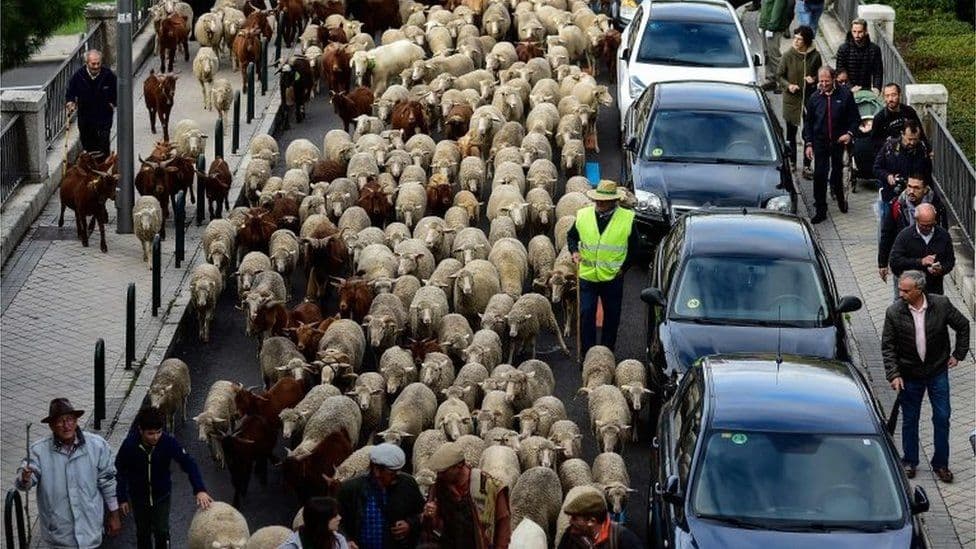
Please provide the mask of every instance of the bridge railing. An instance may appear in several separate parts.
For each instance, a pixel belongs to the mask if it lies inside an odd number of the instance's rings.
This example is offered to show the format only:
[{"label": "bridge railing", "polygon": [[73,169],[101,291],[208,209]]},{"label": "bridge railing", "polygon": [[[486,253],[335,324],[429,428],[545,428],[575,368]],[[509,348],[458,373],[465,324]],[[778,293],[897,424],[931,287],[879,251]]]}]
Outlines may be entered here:
[{"label": "bridge railing", "polygon": [[5,121],[0,132],[0,162],[4,168],[0,172],[0,203],[4,202],[26,178],[29,171],[28,162],[28,155],[25,149],[27,141],[23,117],[15,115]]}]

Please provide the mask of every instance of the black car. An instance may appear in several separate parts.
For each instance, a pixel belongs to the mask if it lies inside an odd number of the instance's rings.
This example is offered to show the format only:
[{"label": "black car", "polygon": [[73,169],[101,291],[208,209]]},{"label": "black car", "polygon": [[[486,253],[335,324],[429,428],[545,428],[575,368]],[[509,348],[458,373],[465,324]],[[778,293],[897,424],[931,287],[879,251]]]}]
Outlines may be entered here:
[{"label": "black car", "polygon": [[858,548],[904,548],[925,546],[917,514],[928,510],[929,502],[921,486],[911,492],[892,439],[887,435],[878,402],[871,395],[864,377],[848,363],[790,356],[754,355],[718,355],[704,358],[684,376],[673,399],[662,408],[653,450],[647,528],[650,546],[674,548]]},{"label": "black car", "polygon": [[636,219],[642,236],[651,244],[682,214],[707,205],[755,207],[788,212],[796,212],[796,193],[782,132],[772,108],[761,89],[752,85],[698,81],[678,81],[651,84],[627,111],[623,129],[625,157],[622,163],[622,180],[637,196]]},{"label": "black car", "polygon": [[843,313],[857,311],[862,303],[857,297],[838,297],[834,280],[823,252],[818,245],[806,220],[792,214],[753,209],[706,208],[683,215],[661,241],[652,264],[650,285],[640,296],[648,305],[648,357],[650,363],[672,380],[684,372],[700,357],[718,353],[753,352],[779,352],[846,361],[849,357]]}]

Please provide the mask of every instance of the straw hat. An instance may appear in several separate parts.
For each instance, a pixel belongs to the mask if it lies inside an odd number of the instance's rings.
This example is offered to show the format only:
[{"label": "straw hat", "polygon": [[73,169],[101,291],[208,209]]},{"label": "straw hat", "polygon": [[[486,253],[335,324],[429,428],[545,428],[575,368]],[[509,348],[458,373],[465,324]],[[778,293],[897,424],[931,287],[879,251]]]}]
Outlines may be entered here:
[{"label": "straw hat", "polygon": [[615,201],[624,198],[624,194],[620,188],[619,190],[616,182],[609,180],[601,180],[595,189],[586,192],[586,196],[592,200],[597,201]]}]

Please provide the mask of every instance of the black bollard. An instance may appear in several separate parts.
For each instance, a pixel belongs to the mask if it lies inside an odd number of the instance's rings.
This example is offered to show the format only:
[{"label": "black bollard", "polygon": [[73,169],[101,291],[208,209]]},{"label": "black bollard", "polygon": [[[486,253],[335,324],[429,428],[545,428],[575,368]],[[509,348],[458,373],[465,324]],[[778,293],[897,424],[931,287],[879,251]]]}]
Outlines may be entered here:
[{"label": "black bollard", "polygon": [[[196,176],[197,195],[198,199],[196,205],[196,225],[200,226],[203,222],[205,218],[206,190],[204,182],[200,174],[205,173],[206,169],[205,154],[200,154],[197,159],[196,164],[197,178]],[[222,138],[218,142],[222,145]]]},{"label": "black bollard", "polygon": [[177,195],[176,200],[176,205],[174,213],[175,233],[175,264],[176,268],[180,268],[181,264],[185,257],[185,251],[184,247],[185,241],[185,219],[186,215],[185,208],[186,201],[185,192],[181,190]]},{"label": "black bollard", "polygon": [[240,90],[236,91],[235,90],[233,112],[232,135],[232,153],[237,154],[239,148],[240,136],[240,106],[241,102],[240,95]]},{"label": "black bollard", "polygon": [[126,297],[125,347],[125,369],[130,370],[134,361],[135,355],[136,294],[136,287],[135,283],[129,283],[127,288]]},{"label": "black bollard", "polygon": [[215,157],[224,157],[224,126],[222,118],[218,117],[215,123],[215,129],[214,131],[215,139],[214,143]]},{"label": "black bollard", "polygon": [[277,27],[278,31],[275,38],[275,55],[274,59],[276,60],[280,59],[281,55],[281,50],[283,37],[284,21],[285,17],[284,13],[280,13],[278,17],[278,25]]},{"label": "black bollard", "polygon": [[[4,523],[6,547],[12,549],[16,547],[23,549],[28,547],[27,527],[25,527],[24,506],[20,493],[16,488],[11,488],[6,493],[4,508]],[[17,540],[19,545],[14,546],[14,526],[15,522],[17,530]]]},{"label": "black bollard", "polygon": [[268,64],[267,55],[269,46],[269,42],[263,38],[260,42],[260,52],[258,72],[259,74],[261,85],[261,95],[265,96],[267,91],[268,79],[267,68]]},{"label": "black bollard", "polygon": [[253,62],[248,64],[246,69],[247,87],[246,121],[249,125],[254,118],[255,108],[255,66]]},{"label": "black bollard", "polygon": [[105,409],[105,355],[104,340],[100,338],[96,341],[94,355],[94,426],[96,430],[101,430],[101,420],[105,418],[106,414]]},{"label": "black bollard", "polygon": [[158,233],[154,238],[152,246],[152,316],[157,317],[161,302],[161,242]]}]

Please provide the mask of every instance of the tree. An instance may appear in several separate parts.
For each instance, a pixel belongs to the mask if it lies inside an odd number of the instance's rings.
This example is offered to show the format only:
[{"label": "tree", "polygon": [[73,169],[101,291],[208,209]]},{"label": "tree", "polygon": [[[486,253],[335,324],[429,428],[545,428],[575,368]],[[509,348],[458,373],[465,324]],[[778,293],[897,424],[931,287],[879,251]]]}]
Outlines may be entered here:
[{"label": "tree", "polygon": [[6,70],[25,63],[29,58],[59,26],[76,16],[83,11],[86,0],[2,0],[2,17],[0,17],[0,33],[3,37],[0,41],[0,65]]}]

